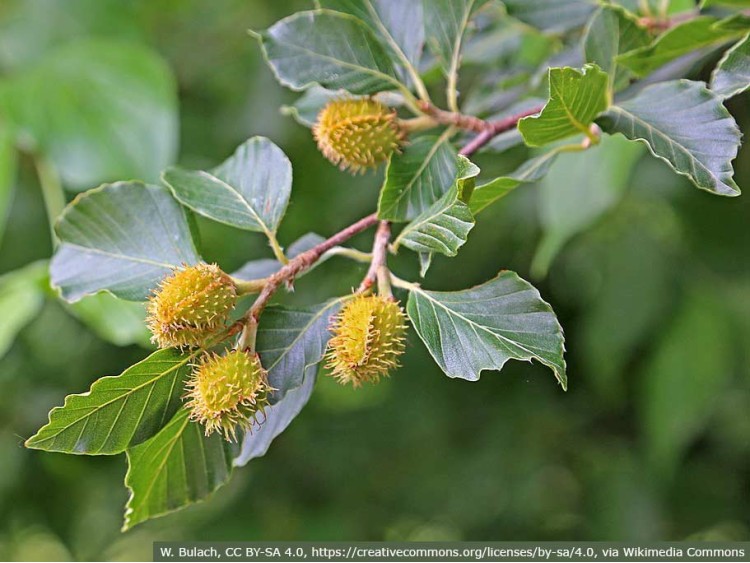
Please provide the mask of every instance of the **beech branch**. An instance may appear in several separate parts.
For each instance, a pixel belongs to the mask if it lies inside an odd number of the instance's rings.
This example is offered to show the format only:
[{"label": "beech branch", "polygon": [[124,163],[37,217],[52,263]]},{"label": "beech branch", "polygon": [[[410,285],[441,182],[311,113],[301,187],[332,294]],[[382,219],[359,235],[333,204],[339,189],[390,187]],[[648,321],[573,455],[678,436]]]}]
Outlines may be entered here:
[{"label": "beech branch", "polygon": [[391,229],[389,221],[380,221],[373,243],[372,258],[369,269],[356,292],[361,293],[370,289],[378,279],[380,269],[386,267],[388,246],[391,234]]},{"label": "beech branch", "polygon": [[496,136],[503,132],[510,130],[516,127],[521,118],[540,113],[544,106],[542,105],[507,117],[502,119],[486,122],[485,128],[459,151],[459,155],[468,156],[474,153],[485,145]]}]

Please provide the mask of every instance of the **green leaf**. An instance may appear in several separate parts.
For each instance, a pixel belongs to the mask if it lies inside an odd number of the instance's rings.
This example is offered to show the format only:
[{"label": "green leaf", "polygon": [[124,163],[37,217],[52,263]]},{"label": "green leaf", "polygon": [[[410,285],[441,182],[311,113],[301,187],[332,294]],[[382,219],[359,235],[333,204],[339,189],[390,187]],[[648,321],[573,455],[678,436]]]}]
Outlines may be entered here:
[{"label": "green leaf", "polygon": [[457,178],[450,190],[434,204],[406,226],[395,240],[393,246],[395,251],[401,243],[415,252],[424,253],[438,252],[448,256],[455,256],[462,245],[466,242],[469,231],[474,227],[474,219],[466,202],[471,196],[475,177],[479,174],[479,169],[465,157],[459,155]]},{"label": "green leaf", "polygon": [[358,19],[348,15],[325,10],[317,10],[297,13],[279,21],[260,36],[264,54],[279,81],[284,85],[295,90],[303,90],[315,83],[332,90],[344,89],[354,94],[369,94],[402,87],[389,56],[372,32]]},{"label": "green leaf", "polygon": [[419,1],[385,0],[317,0],[320,7],[325,8],[352,15],[363,21],[381,40],[381,44],[387,47],[390,52],[393,61],[409,64],[418,69],[424,42],[423,4]]},{"label": "green leaf", "polygon": [[734,120],[717,96],[707,89],[703,83],[683,80],[655,84],[645,88],[636,96],[611,108],[597,121],[603,130],[611,134],[620,133],[629,139],[644,141],[653,155],[665,161],[679,174],[686,176],[699,188],[721,195],[736,196],[741,192],[733,179],[732,160],[736,157],[740,142],[740,132]]},{"label": "green leaf", "polygon": [[532,272],[539,277],[545,275],[553,259],[566,242],[573,236],[591,225],[619,201],[628,185],[633,167],[643,153],[643,147],[620,137],[603,136],[600,144],[592,147],[582,153],[577,153],[561,158],[553,165],[540,185],[540,211],[543,234],[532,264]]},{"label": "green leaf", "polygon": [[724,99],[730,98],[747,90],[750,85],[750,34],[726,52],[712,73],[710,87],[717,95]]},{"label": "green leaf", "polygon": [[628,68],[639,76],[645,76],[667,63],[681,56],[701,48],[716,45],[743,33],[737,30],[720,26],[720,19],[708,16],[701,16],[675,26],[664,33],[652,44],[621,55],[617,59],[618,63]]},{"label": "green leaf", "polygon": [[173,162],[177,151],[178,121],[176,86],[170,70],[160,57],[146,47],[107,40],[84,40],[55,49],[35,66],[14,78],[9,85],[6,100],[12,116],[25,138],[32,139],[57,168],[65,185],[74,190],[87,189],[102,182],[128,178],[155,181],[163,168]]},{"label": "green leaf", "polygon": [[610,83],[614,90],[619,90],[628,85],[632,75],[630,71],[618,65],[616,59],[618,55],[647,45],[650,41],[650,36],[647,30],[640,26],[635,16],[623,8],[613,5],[605,5],[600,8],[591,19],[586,29],[584,40],[584,51],[587,62],[596,64],[610,76]]},{"label": "green leaf", "polygon": [[563,2],[556,0],[503,0],[507,10],[508,14],[534,27],[544,30],[561,32],[570,30],[584,25],[597,6],[597,2],[593,0],[567,0]]},{"label": "green leaf", "polygon": [[86,295],[106,290],[121,298],[129,300],[145,300],[153,288],[178,265],[198,263],[199,257],[193,245],[187,217],[184,211],[165,188],[132,182],[120,182],[105,185],[81,195],[68,206],[57,222],[56,231],[61,243],[50,267],[53,286],[61,290],[63,298],[69,301],[76,301]]},{"label": "green leaf", "polygon": [[415,286],[411,290],[407,306],[407,312],[415,329],[440,367],[448,376],[477,381],[482,370],[501,370],[508,359],[529,360],[535,359],[552,369],[564,390],[568,387],[565,369],[563,332],[554,313],[535,288],[512,272],[504,270],[493,280],[467,290],[452,292],[427,291]]},{"label": "green leaf", "polygon": [[267,452],[272,441],[287,428],[308,402],[313,390],[316,379],[316,369],[305,370],[304,380],[300,386],[288,391],[280,401],[265,409],[265,421],[251,433],[247,433],[243,438],[239,455],[234,460],[234,466],[245,466],[250,460],[263,456]]},{"label": "green leaf", "polygon": [[546,175],[556,158],[566,147],[558,147],[528,160],[516,170],[507,176],[501,176],[474,189],[470,202],[470,210],[475,215],[487,207],[505,196],[523,183],[532,183],[540,180]]},{"label": "green leaf", "polygon": [[717,406],[716,400],[729,381],[733,368],[731,343],[733,334],[721,303],[710,294],[697,292],[689,296],[681,311],[672,320],[654,356],[648,361],[643,378],[642,406],[644,430],[648,456],[655,469],[665,476],[675,470],[684,451],[705,426],[708,418]]},{"label": "green leaf", "polygon": [[15,138],[9,126],[4,123],[0,115],[0,243],[4,233],[6,220],[8,216],[11,203],[13,190],[16,179],[17,157],[15,146]]},{"label": "green leaf", "polygon": [[158,351],[114,377],[104,377],[96,381],[87,393],[66,396],[64,405],[50,411],[49,422],[24,443],[29,448],[65,453],[99,455],[117,454],[152,437],[160,431],[180,407],[184,381],[191,371],[190,362],[196,354],[183,354],[173,348]]},{"label": "green leaf", "polygon": [[286,209],[291,192],[292,178],[292,166],[283,151],[265,137],[254,137],[241,145],[229,159],[210,172],[169,168],[162,174],[162,179],[170,188],[178,201],[200,214],[211,219],[237,228],[271,234],[276,232]]},{"label": "green leaf", "polygon": [[578,134],[590,135],[590,126],[598,115],[607,109],[610,103],[610,96],[608,88],[609,76],[600,70],[596,65],[586,64],[581,71],[568,67],[549,69],[549,100],[539,115],[526,117],[519,121],[518,128],[529,146],[540,146]]},{"label": "green leaf", "polygon": [[292,309],[276,306],[268,307],[264,313],[257,334],[257,349],[263,364],[268,372],[268,379],[271,386],[276,389],[271,398],[272,403],[280,401],[288,392],[301,386],[304,380],[310,373],[314,373],[323,356],[330,335],[329,328],[331,317],[336,314],[346,297],[333,300],[323,304],[301,309]]},{"label": "green leaf", "polygon": [[39,312],[44,302],[44,287],[47,282],[47,261],[35,262],[15,271],[0,276],[0,319],[0,358],[5,355],[12,345],[18,333],[30,322],[34,319]]},{"label": "green leaf", "polygon": [[439,137],[423,136],[416,138],[404,148],[403,152],[392,155],[386,170],[385,181],[379,197],[378,214],[380,219],[394,221],[406,221],[414,218],[434,204],[452,185],[456,177],[458,162],[458,155],[445,134]]},{"label": "green leaf", "polygon": [[70,305],[71,312],[101,338],[118,346],[124,346],[132,344],[138,344],[145,347],[150,347],[150,333],[145,325],[146,308],[144,303],[127,301],[119,299],[111,294],[103,292],[94,295],[90,295]]},{"label": "green leaf", "polygon": [[180,408],[169,423],[153,438],[127,451],[129,467],[124,483],[130,490],[130,497],[126,506],[123,532],[149,519],[164,515],[203,499],[227,482],[231,476],[235,447],[216,433],[206,438],[202,425],[189,421],[189,411]]},{"label": "green leaf", "polygon": [[473,12],[481,6],[486,0],[432,0],[424,3],[425,32],[427,44],[436,56],[444,73],[448,75],[457,72],[460,59],[462,40]]}]

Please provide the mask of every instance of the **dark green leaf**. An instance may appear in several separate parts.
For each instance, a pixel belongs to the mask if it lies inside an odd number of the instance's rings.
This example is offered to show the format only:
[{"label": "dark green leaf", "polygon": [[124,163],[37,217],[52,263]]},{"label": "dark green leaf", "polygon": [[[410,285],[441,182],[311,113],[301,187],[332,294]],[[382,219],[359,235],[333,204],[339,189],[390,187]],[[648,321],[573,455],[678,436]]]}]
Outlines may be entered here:
[{"label": "dark green leaf", "polygon": [[647,30],[639,25],[636,17],[621,7],[613,5],[604,5],[596,12],[588,24],[584,39],[584,49],[587,62],[594,63],[610,76],[610,82],[615,90],[619,90],[628,84],[632,74],[626,69],[618,67],[616,59],[618,55],[647,45],[650,41],[650,36]]},{"label": "dark green leaf", "polygon": [[403,152],[392,156],[387,167],[385,180],[380,196],[378,207],[379,218],[394,221],[406,221],[414,218],[434,204],[451,186],[456,178],[458,157],[457,153],[448,140],[446,135],[440,137],[424,136],[415,139],[404,148]]},{"label": "dark green leaf", "polygon": [[725,99],[732,97],[750,88],[750,34],[725,53],[712,74],[710,87],[716,94]]},{"label": "dark green leaf", "polygon": [[297,13],[276,23],[261,36],[264,54],[280,82],[284,85],[296,90],[303,90],[315,83],[332,90],[343,89],[355,94],[368,94],[401,87],[389,56],[372,32],[358,19],[348,15],[324,10],[317,10]]},{"label": "dark green leaf", "polygon": [[646,143],[652,154],[665,161],[679,174],[686,176],[699,188],[722,195],[735,196],[741,192],[733,179],[732,160],[736,157],[740,142],[740,132],[734,120],[717,96],[705,88],[703,83],[681,80],[656,84],[646,88],[633,98],[612,107],[598,121],[603,130],[612,134],[621,133],[628,138]]},{"label": "dark green leaf", "polygon": [[300,386],[287,392],[285,396],[277,403],[265,409],[265,421],[258,427],[254,427],[252,433],[248,433],[243,437],[240,454],[234,459],[234,466],[243,466],[253,459],[265,455],[272,441],[287,428],[307,403],[312,393],[316,379],[316,370],[310,369],[305,372],[304,380]]},{"label": "dark green leaf", "polygon": [[588,64],[580,71],[569,67],[549,69],[549,100],[539,115],[526,117],[519,121],[518,128],[529,146],[540,146],[581,133],[589,135],[590,126],[598,115],[607,109],[610,103],[610,96],[608,86],[608,76],[595,65]]},{"label": "dark green leaf", "polygon": [[211,219],[238,228],[270,234],[275,233],[283,216],[290,197],[292,181],[292,168],[287,156],[274,144],[264,137],[253,137],[239,147],[233,155],[218,167],[210,172],[185,170],[172,167],[163,173],[162,178],[182,204]]},{"label": "dark green leaf", "polygon": [[638,76],[644,76],[665,64],[681,56],[701,48],[719,44],[743,33],[735,29],[727,29],[717,25],[720,21],[716,18],[708,16],[701,16],[675,26],[664,33],[651,45],[621,55],[617,58],[618,63],[630,69]]},{"label": "dark green leaf", "polygon": [[44,288],[47,278],[47,261],[40,261],[28,265],[21,269],[5,274],[0,277],[0,328],[0,359],[9,350],[19,332],[36,317],[44,301]]},{"label": "dark green leaf", "polygon": [[117,454],[152,437],[163,428],[181,405],[180,398],[184,392],[183,383],[190,373],[190,362],[196,354],[183,354],[172,348],[158,351],[114,377],[104,377],[96,381],[87,393],[67,396],[64,405],[53,409],[50,413],[49,423],[26,441],[26,447],[50,451],[79,454]]},{"label": "dark green leaf", "polygon": [[564,147],[558,147],[536,157],[529,159],[515,171],[506,176],[499,177],[492,181],[477,187],[473,192],[470,202],[470,210],[475,215],[498,200],[502,198],[523,183],[532,183],[540,180],[547,174],[553,162]]},{"label": "dark green leaf", "polygon": [[424,41],[423,7],[421,2],[417,0],[408,1],[398,0],[318,0],[320,7],[350,14],[365,22],[372,31],[381,39],[381,44],[385,45],[391,52],[391,58],[396,62],[402,62],[418,69]]},{"label": "dark green leaf", "polygon": [[583,26],[596,8],[598,3],[593,0],[567,0],[563,2],[559,0],[503,0],[509,15],[540,29],[551,31],[565,31]]},{"label": "dark green leaf", "polygon": [[407,306],[407,312],[415,329],[440,367],[448,376],[477,381],[482,370],[501,370],[508,359],[529,360],[535,359],[552,369],[564,390],[568,386],[565,371],[563,332],[554,313],[535,288],[512,272],[504,271],[491,281],[467,290],[452,292],[434,292],[415,287],[411,290]]},{"label": "dark green leaf", "polygon": [[86,295],[106,290],[121,298],[131,300],[144,300],[163,277],[169,275],[174,267],[199,262],[199,257],[192,243],[191,234],[185,213],[166,188],[145,185],[135,182],[121,182],[106,185],[83,194],[67,207],[57,222],[56,231],[61,244],[51,263],[52,285],[61,289],[63,298],[69,301],[75,301]]},{"label": "dark green leaf", "polygon": [[532,272],[539,277],[545,275],[553,259],[566,242],[576,234],[590,226],[620,200],[629,182],[634,165],[643,153],[643,147],[620,137],[604,136],[600,144],[580,153],[565,155],[554,164],[540,184],[540,203],[539,208],[543,234],[532,264]]},{"label": "dark green leaf", "polygon": [[455,256],[462,245],[466,242],[469,231],[474,227],[474,220],[469,207],[465,202],[471,195],[475,178],[479,173],[479,169],[465,157],[459,155],[459,161],[456,182],[446,194],[406,226],[395,240],[393,245],[395,250],[401,244],[416,252],[425,253],[439,252],[448,256]]},{"label": "dark green leaf", "polygon": [[174,511],[205,498],[228,481],[231,475],[235,447],[216,433],[206,438],[202,425],[189,421],[189,411],[180,408],[169,423],[153,438],[127,451],[129,467],[124,483],[130,490],[130,497],[126,506],[123,532],[142,522]]},{"label": "dark green leaf", "polygon": [[269,307],[263,314],[257,335],[257,348],[264,366],[268,372],[268,379],[271,386],[276,389],[272,397],[272,402],[278,402],[290,391],[301,386],[305,378],[316,371],[317,365],[321,360],[330,336],[329,327],[331,318],[339,309],[345,298],[339,298],[323,304],[301,309],[292,309],[276,306]]},{"label": "dark green leaf", "polygon": [[651,461],[656,469],[666,475],[675,469],[685,449],[703,428],[716,405],[716,399],[732,375],[731,329],[721,304],[709,294],[697,293],[690,295],[681,312],[674,318],[654,356],[649,361],[643,376],[644,390],[641,394],[647,449]]},{"label": "dark green leaf", "polygon": [[88,40],[70,44],[54,50],[36,66],[17,76],[9,86],[7,99],[11,113],[24,135],[34,140],[45,155],[53,161],[67,187],[77,190],[89,188],[102,182],[128,178],[156,181],[162,168],[173,162],[176,153],[178,136],[178,115],[175,83],[169,68],[153,51],[136,44],[124,44],[107,40]]}]

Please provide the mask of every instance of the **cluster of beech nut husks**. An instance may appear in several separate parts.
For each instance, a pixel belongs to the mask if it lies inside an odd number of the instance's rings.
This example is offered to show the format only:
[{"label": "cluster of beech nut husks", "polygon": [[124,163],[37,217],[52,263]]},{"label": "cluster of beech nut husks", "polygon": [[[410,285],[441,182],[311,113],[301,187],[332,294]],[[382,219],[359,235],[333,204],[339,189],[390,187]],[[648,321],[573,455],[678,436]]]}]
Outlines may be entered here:
[{"label": "cluster of beech nut husks", "polygon": [[[218,353],[211,350],[235,333],[227,328],[241,291],[237,281],[214,264],[200,264],[178,268],[162,281],[149,300],[147,322],[153,341],[161,348],[191,348],[200,354],[186,385],[185,406],[190,412],[191,419],[202,424],[207,435],[218,431],[228,440],[236,440],[238,430],[245,431],[264,420],[272,389],[258,354],[240,338],[237,349],[230,348]],[[327,347],[327,368],[337,381],[357,387],[364,383],[375,383],[398,366],[398,358],[405,349],[406,317],[398,302],[391,297],[389,289],[381,295],[369,294],[369,290],[353,295],[332,319],[330,330],[332,335]],[[372,99],[342,99],[330,102],[320,113],[313,132],[322,153],[340,168],[358,172],[386,161],[404,143],[405,133],[393,110]]]}]

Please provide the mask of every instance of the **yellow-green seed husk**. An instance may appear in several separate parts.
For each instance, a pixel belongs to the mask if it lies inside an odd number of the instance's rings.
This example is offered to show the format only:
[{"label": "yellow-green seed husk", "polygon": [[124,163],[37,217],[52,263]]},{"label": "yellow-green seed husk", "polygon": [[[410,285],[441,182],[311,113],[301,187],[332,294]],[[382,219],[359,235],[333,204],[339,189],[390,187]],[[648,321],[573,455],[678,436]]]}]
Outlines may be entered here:
[{"label": "yellow-green seed husk", "polygon": [[351,383],[355,388],[366,382],[375,383],[398,367],[398,357],[405,351],[406,318],[402,308],[393,299],[376,295],[357,295],[348,302],[334,318],[331,327],[333,336],[328,343],[327,366],[331,371],[331,375],[343,384]]}]

